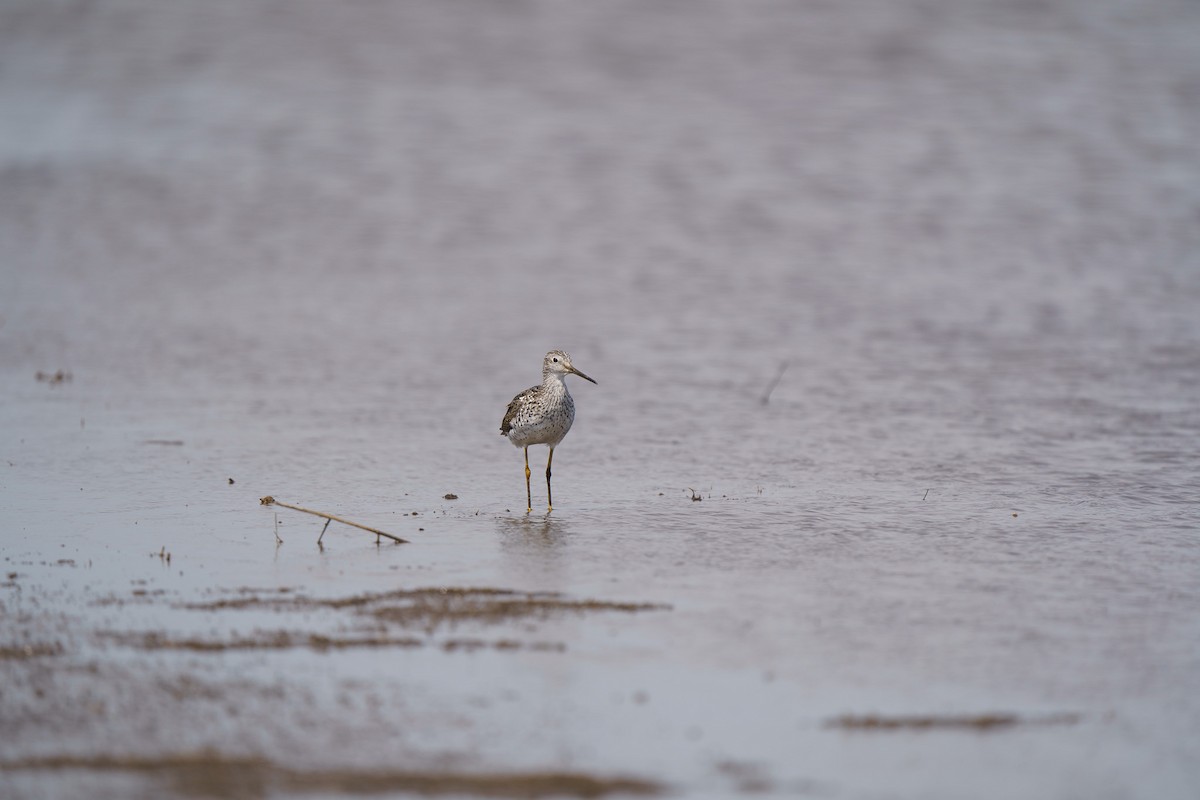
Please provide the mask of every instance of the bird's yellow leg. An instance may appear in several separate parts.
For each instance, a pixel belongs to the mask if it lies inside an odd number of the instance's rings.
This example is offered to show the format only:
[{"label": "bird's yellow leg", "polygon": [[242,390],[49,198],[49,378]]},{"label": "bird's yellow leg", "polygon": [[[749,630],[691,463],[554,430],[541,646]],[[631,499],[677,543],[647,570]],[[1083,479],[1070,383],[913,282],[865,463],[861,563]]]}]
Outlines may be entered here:
[{"label": "bird's yellow leg", "polygon": [[550,447],[546,470],[547,489],[548,513],[552,511],[551,476],[551,464],[554,452],[553,447]]},{"label": "bird's yellow leg", "polygon": [[524,447],[525,461],[525,474],[527,485],[527,513],[532,512],[531,501],[531,493],[530,484],[531,472],[528,461],[528,447]]}]

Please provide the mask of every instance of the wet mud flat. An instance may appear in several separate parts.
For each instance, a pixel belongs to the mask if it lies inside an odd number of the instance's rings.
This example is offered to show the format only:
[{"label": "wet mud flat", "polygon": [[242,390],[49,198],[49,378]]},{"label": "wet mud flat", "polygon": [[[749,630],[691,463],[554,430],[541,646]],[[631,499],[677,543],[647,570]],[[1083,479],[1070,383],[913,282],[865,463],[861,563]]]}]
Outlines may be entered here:
[{"label": "wet mud flat", "polygon": [[[539,765],[482,758],[452,732],[496,722],[498,734],[525,737],[527,725],[516,689],[503,689],[508,704],[477,695],[455,696],[453,675],[479,657],[492,659],[477,668],[503,673],[523,658],[546,679],[561,668],[572,670],[579,629],[645,622],[651,631],[677,611],[668,603],[593,598],[554,591],[526,591],[490,586],[444,586],[316,595],[296,586],[209,588],[196,592],[162,587],[152,580],[130,579],[128,589],[53,588],[51,575],[87,576],[87,562],[64,560],[24,564],[6,573],[0,605],[10,623],[0,644],[0,717],[9,735],[0,759],[0,782],[14,798],[85,791],[91,797],[191,797],[276,798],[337,795],[517,797],[624,797],[678,795],[834,796],[834,785],[818,779],[780,779],[777,765],[720,751],[710,757],[710,778],[682,777],[675,768],[575,767],[551,757]],[[990,736],[1074,727],[1085,719],[1077,713],[1038,714],[997,711],[978,714],[840,715],[814,720],[814,735],[863,737]],[[653,708],[664,687],[651,680],[627,699],[631,705]],[[429,704],[411,702],[432,681],[442,697]],[[652,634],[647,644],[655,650],[665,645]]]},{"label": "wet mud flat", "polygon": [[[54,743],[66,729],[132,730],[178,726],[206,709],[237,716],[239,727],[270,729],[282,706],[302,704],[311,687],[271,677],[289,670],[288,652],[391,651],[430,649],[444,658],[461,658],[477,652],[549,654],[561,658],[568,648],[564,642],[538,638],[540,624],[557,619],[670,612],[666,605],[571,598],[558,593],[470,587],[443,587],[312,598],[285,587],[268,591],[246,587],[205,592],[220,599],[181,601],[164,590],[137,589],[85,599],[87,607],[104,612],[136,609],[158,619],[201,614],[207,626],[240,626],[237,617],[257,612],[279,624],[222,637],[189,635],[170,628],[131,630],[92,626],[87,616],[46,609],[62,600],[22,584],[29,574],[11,570],[1,587],[0,606],[9,620],[0,649],[0,714],[7,740],[0,761],[0,784],[19,797],[87,789],[89,796],[160,796],[252,798],[340,794],[511,797],[562,797],[645,796],[663,793],[668,787],[658,779],[560,769],[493,769],[438,767],[455,759],[443,755],[406,768],[376,764],[315,766],[294,754],[270,757],[202,737],[203,745],[168,750],[154,740],[105,736],[84,737],[87,746],[56,750]],[[221,659],[234,653],[270,656],[268,669],[231,670]],[[290,719],[303,730],[318,730],[329,724],[319,713]],[[386,736],[361,717],[353,722],[358,737]],[[450,714],[423,722],[432,727],[458,724]],[[350,680],[347,691],[363,692],[368,684]],[[66,559],[55,568],[75,568]]]}]

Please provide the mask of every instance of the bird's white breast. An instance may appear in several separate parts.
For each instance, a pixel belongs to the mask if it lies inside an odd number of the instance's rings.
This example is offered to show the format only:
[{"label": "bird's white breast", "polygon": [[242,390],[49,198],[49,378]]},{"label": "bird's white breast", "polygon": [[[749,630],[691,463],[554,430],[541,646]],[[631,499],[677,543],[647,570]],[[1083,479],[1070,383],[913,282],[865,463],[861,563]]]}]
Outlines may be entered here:
[{"label": "bird's white breast", "polygon": [[508,437],[515,446],[522,447],[539,444],[557,445],[571,428],[574,418],[574,403],[562,380],[552,380],[545,383],[535,391],[526,392],[521,398],[520,408],[512,422]]}]

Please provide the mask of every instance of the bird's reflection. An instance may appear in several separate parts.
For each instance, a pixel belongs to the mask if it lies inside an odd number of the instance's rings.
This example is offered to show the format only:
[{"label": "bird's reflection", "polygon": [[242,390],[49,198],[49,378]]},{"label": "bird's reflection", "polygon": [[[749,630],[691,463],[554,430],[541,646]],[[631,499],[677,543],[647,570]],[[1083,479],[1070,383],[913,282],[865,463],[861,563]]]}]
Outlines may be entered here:
[{"label": "bird's reflection", "polygon": [[544,515],[526,514],[503,517],[497,520],[497,529],[503,549],[514,554],[558,553],[566,542],[570,528],[569,522],[548,512]]}]

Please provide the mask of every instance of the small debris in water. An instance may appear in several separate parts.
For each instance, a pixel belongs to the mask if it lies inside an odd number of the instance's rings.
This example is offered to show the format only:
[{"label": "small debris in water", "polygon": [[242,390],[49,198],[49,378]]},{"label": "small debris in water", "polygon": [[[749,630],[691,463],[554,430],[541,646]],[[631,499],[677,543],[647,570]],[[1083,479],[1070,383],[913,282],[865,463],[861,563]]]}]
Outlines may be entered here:
[{"label": "small debris in water", "polygon": [[72,380],[72,373],[60,369],[52,373],[47,373],[39,370],[36,374],[36,381],[43,382],[53,386],[62,384]]},{"label": "small debris in water", "polygon": [[229,485],[233,485],[235,482],[235,480],[231,477],[229,478],[228,479],[228,483]]},{"label": "small debris in water", "polygon": [[752,762],[740,762],[731,759],[719,762],[715,766],[719,772],[734,781],[738,792],[745,794],[759,794],[773,792],[774,785],[767,775],[763,765]]},{"label": "small debris in water", "polygon": [[785,359],[781,364],[776,375],[769,385],[764,393],[760,398],[761,405],[766,406],[769,402],[770,396],[781,381],[789,365]]},{"label": "small debris in water", "polygon": [[453,493],[448,493],[444,495],[444,499],[449,500],[457,500],[459,496]]}]

